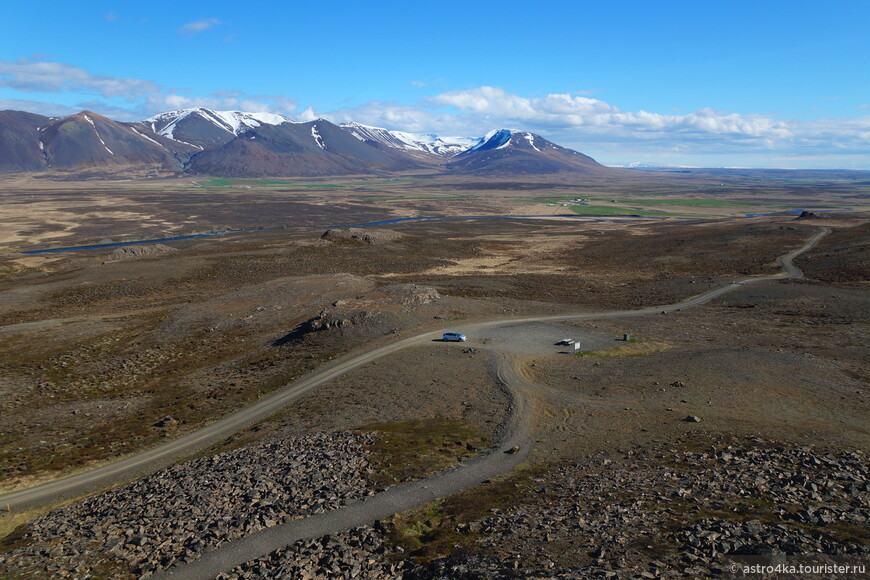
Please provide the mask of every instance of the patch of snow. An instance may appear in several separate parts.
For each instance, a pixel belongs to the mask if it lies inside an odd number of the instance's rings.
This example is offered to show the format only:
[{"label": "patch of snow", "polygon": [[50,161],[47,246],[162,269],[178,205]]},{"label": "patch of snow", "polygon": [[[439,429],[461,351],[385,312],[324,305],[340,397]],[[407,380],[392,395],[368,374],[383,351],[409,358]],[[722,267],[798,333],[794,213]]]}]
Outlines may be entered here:
[{"label": "patch of snow", "polygon": [[208,109],[203,108],[199,109],[198,114],[219,127],[236,135],[240,124],[241,123],[233,123],[234,120],[231,116],[227,121],[221,113]]},{"label": "patch of snow", "polygon": [[528,133],[523,133],[523,135],[532,147],[534,149],[537,151],[541,151],[535,145],[534,137],[532,134]]},{"label": "patch of snow", "polygon": [[466,149],[476,143],[475,139],[459,137],[442,137],[432,134],[422,134],[385,129],[385,128],[364,125],[356,122],[341,123],[341,128],[345,129],[358,139],[363,141],[370,140],[398,149],[412,151],[420,151],[443,156],[452,156]]},{"label": "patch of snow", "polygon": [[[201,107],[196,107],[163,113],[145,120],[144,123],[149,124],[154,131],[165,137],[182,142],[174,137],[175,130],[180,122],[191,115],[197,115],[228,132],[237,135],[249,129],[256,128],[263,124],[272,125],[279,125],[285,122],[294,122],[281,114],[267,113],[253,113],[238,111],[217,111]],[[162,125],[161,130],[156,128]]]},{"label": "patch of snow", "polygon": [[91,124],[94,129],[95,133],[100,141],[104,147],[110,154],[114,156],[114,153],[108,147],[100,135],[96,128],[95,124],[91,118],[86,115],[83,115],[86,120]]},{"label": "patch of snow", "polygon": [[141,132],[139,131],[134,127],[130,127],[133,132],[139,136],[161,147],[163,147],[160,143]]},{"label": "patch of snow", "polygon": [[497,129],[489,132],[483,137],[472,147],[465,151],[464,153],[469,153],[483,149],[501,149],[506,147],[509,145],[512,135],[512,131],[507,129]]},{"label": "patch of snow", "polygon": [[312,125],[311,129],[311,133],[316,143],[320,148],[325,150],[326,147],[321,136],[317,131],[316,126]]}]

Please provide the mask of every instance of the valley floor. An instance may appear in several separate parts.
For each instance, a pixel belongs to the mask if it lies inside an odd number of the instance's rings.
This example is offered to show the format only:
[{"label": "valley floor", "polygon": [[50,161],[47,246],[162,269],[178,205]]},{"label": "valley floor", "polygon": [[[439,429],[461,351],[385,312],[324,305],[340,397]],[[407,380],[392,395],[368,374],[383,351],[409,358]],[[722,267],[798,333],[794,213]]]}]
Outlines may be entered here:
[{"label": "valley floor", "polygon": [[[93,467],[192,431],[354,350],[373,348],[407,335],[500,317],[625,309],[670,304],[749,276],[779,272],[778,256],[798,247],[824,225],[834,231],[797,262],[806,278],[750,284],[696,309],[617,320],[592,320],[517,331],[523,345],[510,353],[531,405],[533,447],[519,470],[369,527],[298,543],[227,573],[228,577],[441,578],[693,577],[723,574],[734,557],[823,554],[829,563],[867,563],[870,558],[870,490],[867,486],[870,362],[864,340],[868,333],[868,221],[854,213],[796,222],[794,214],[753,218],[589,223],[552,220],[451,220],[398,224],[320,239],[324,229],[300,225],[281,230],[181,241],[142,255],[80,252],[30,262],[8,257],[0,288],[0,385],[5,411],[0,418],[0,464],[3,493]],[[0,571],[10,577],[141,576],[196,557],[202,550],[300,516],[332,509],[488,451],[509,411],[488,347],[517,337],[486,331],[459,345],[428,344],[388,356],[332,380],[274,415],[185,461],[101,494],[24,513],[1,513]],[[553,344],[561,338],[579,338],[582,352],[576,356]]]}]

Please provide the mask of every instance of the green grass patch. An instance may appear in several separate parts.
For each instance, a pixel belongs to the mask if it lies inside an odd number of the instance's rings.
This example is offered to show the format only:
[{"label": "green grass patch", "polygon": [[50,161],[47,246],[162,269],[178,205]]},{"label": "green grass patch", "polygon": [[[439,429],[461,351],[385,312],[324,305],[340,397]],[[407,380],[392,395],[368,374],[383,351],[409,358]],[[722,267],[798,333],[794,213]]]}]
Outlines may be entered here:
[{"label": "green grass patch", "polygon": [[552,204],[560,204],[569,202],[573,199],[580,197],[586,198],[586,196],[578,196],[569,196],[554,198],[550,197],[550,198],[522,199],[516,199],[517,202],[529,203]]},{"label": "green grass patch", "polygon": [[572,212],[579,215],[627,216],[671,217],[677,215],[665,212],[652,210],[634,210],[629,208],[609,206],[590,206],[574,205],[568,207]]},{"label": "green grass patch", "polygon": [[429,561],[455,553],[478,550],[477,541],[483,535],[478,526],[472,524],[498,510],[505,511],[526,501],[528,494],[535,484],[535,479],[547,471],[545,466],[521,467],[508,476],[489,480],[474,488],[466,490],[416,509],[396,515],[386,521],[388,542],[396,546],[401,546],[410,558],[418,563]]},{"label": "green grass patch", "polygon": [[465,199],[465,196],[367,196],[365,197],[357,198],[361,201],[387,201],[418,200],[435,200],[458,199]]},{"label": "green grass patch", "polygon": [[373,478],[377,484],[390,485],[421,478],[456,464],[463,459],[474,455],[490,445],[489,438],[467,425],[457,420],[436,418],[392,423],[379,423],[362,426],[357,430],[365,432],[377,431],[376,441],[370,449],[371,460],[375,472]]},{"label": "green grass patch", "polygon": [[296,185],[296,182],[292,181],[282,180],[255,180],[252,182],[261,185],[276,185],[283,186]]},{"label": "green grass patch", "polygon": [[716,199],[681,199],[677,198],[641,199],[626,198],[620,199],[620,203],[636,203],[644,205],[663,205],[680,206],[703,207],[756,207],[760,206],[765,207],[765,204],[732,200]]},{"label": "green grass patch", "polygon": [[209,178],[202,180],[196,180],[200,187],[241,187],[246,186],[250,187],[255,186],[294,186],[304,188],[344,188],[349,184],[333,183],[300,183],[294,180],[254,179]]}]

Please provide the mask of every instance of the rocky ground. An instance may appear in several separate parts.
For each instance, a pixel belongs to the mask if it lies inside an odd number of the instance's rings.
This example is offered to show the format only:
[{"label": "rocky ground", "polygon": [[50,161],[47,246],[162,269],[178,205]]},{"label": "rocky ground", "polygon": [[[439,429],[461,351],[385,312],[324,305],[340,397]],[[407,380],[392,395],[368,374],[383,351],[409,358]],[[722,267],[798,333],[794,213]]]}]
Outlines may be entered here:
[{"label": "rocky ground", "polygon": [[366,445],[371,443],[370,436],[343,432],[272,440],[172,466],[132,483],[89,498],[36,519],[17,531],[15,539],[4,541],[11,551],[0,556],[0,571],[11,576],[31,578],[62,577],[88,578],[92,576],[139,577],[194,558],[198,553],[260,529],[341,506],[376,492],[369,478]]},{"label": "rocky ground", "polygon": [[[870,489],[867,456],[860,451],[828,452],[757,439],[684,441],[655,446],[620,458],[603,454],[559,466],[539,475],[517,491],[514,508],[491,508],[491,515],[472,521],[449,520],[455,542],[452,554],[425,560],[384,539],[381,528],[361,528],[315,541],[299,542],[260,560],[246,563],[222,578],[402,578],[415,580],[533,578],[692,578],[721,576],[729,572],[728,563],[739,557],[755,555],[788,556],[816,554],[820,561],[866,564],[870,558]],[[445,530],[429,530],[433,537]]]},{"label": "rocky ground", "polygon": [[[830,453],[760,440],[714,440],[691,452],[680,448],[697,447],[699,442],[690,439],[655,446],[627,456],[610,458],[605,454],[566,464],[536,479],[519,506],[464,525],[461,530],[478,535],[476,551],[494,556],[501,562],[483,567],[495,573],[471,575],[476,578],[529,577],[704,577],[721,574],[727,556],[814,553],[870,559],[870,489],[867,456],[858,450]],[[431,563],[425,569],[457,578],[469,565],[456,556]]]},{"label": "rocky ground", "polygon": [[[622,456],[602,453],[541,470],[518,486],[509,507],[492,506],[483,518],[447,518],[425,532],[433,538],[449,532],[454,543],[452,553],[441,556],[406,550],[396,538],[396,523],[384,523],[297,543],[224,574],[221,578],[344,578],[433,580],[437,578],[693,578],[723,575],[730,557],[753,555],[826,555],[837,561],[866,562],[870,557],[870,486],[867,457],[862,451],[827,451],[752,438],[687,439],[654,444]],[[242,535],[303,516],[341,507],[346,501],[374,493],[366,474],[368,436],[345,432],[271,441],[182,464],[39,518],[19,532],[10,551],[0,557],[0,570],[11,577],[37,578],[145,576]]]},{"label": "rocky ground", "polygon": [[[867,367],[866,226],[842,228],[802,261],[808,281],[752,286],[694,311],[576,327],[616,337],[629,330],[640,339],[615,356],[524,360],[540,392],[535,394],[537,439],[529,471],[471,492],[476,510],[458,510],[453,499],[384,523],[296,544],[228,573],[226,577],[421,578],[698,577],[720,573],[726,554],[820,552],[835,558],[868,557]],[[1,281],[1,390],[16,410],[0,418],[0,464],[11,479],[54,474],[183,433],[266,392],[345,351],[467,318],[615,308],[673,302],[746,274],[777,272],[775,258],[807,238],[808,229],[758,222],[642,225],[617,231],[512,222],[416,225],[409,235],[379,244],[359,238],[277,240],[256,244],[232,243],[112,261],[102,265],[72,262],[67,270]],[[489,434],[504,406],[488,375],[484,353],[464,344],[458,349],[420,348],[353,371],[236,439],[237,450],[188,462],[40,517],[2,540],[0,574],[14,578],[142,576],[253,530],[362,497],[374,488],[367,436],[335,430],[442,416]],[[681,422],[686,415],[699,415],[701,423]]]},{"label": "rocky ground", "polygon": [[[543,469],[517,483],[509,505],[492,504],[480,518],[445,517],[437,524],[418,522],[430,539],[450,533],[452,545],[447,555],[407,549],[396,538],[396,522],[386,522],[312,540],[301,541],[223,574],[219,578],[371,579],[632,578],[695,578],[725,575],[732,559],[750,555],[787,556],[815,554],[832,562],[866,563],[870,558],[870,488],[867,456],[858,450],[830,451],[754,438],[687,438],[670,442],[656,442],[624,455],[600,453]],[[29,524],[16,541],[20,545],[0,557],[0,569],[12,578],[144,576],[246,533],[297,517],[339,507],[346,501],[372,493],[366,478],[366,436],[347,432],[273,441],[178,465],[131,484],[51,513]]]}]

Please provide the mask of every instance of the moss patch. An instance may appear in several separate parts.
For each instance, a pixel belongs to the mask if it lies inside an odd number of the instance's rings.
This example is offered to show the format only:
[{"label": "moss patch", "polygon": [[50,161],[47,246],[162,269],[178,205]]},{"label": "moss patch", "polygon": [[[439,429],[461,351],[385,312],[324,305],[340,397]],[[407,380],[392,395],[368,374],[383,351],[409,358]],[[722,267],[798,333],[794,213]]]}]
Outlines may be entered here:
[{"label": "moss patch", "polygon": [[394,423],[378,423],[366,425],[356,429],[361,432],[376,432],[376,441],[369,450],[374,471],[373,478],[379,485],[390,485],[421,478],[453,465],[465,458],[473,456],[481,449],[490,446],[489,438],[459,421],[440,418],[432,418]]},{"label": "moss patch", "polygon": [[391,544],[401,547],[412,560],[418,563],[429,561],[455,553],[479,550],[477,540],[484,535],[475,522],[495,512],[504,511],[529,500],[528,495],[535,483],[535,479],[547,470],[545,466],[521,466],[512,474],[485,482],[477,487],[460,492],[442,500],[438,500],[420,508],[396,515],[386,521],[388,539]]}]

